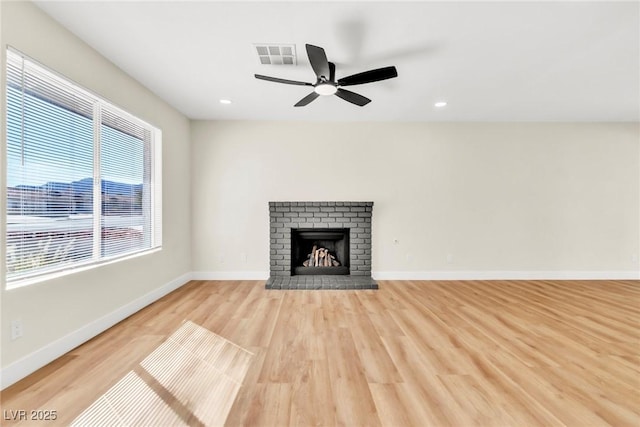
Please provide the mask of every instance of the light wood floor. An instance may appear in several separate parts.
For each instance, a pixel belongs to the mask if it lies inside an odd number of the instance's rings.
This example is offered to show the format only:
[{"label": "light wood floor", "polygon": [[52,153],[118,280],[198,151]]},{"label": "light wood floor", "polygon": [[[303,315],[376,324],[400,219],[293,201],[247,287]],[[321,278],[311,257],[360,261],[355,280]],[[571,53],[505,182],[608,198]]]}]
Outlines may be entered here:
[{"label": "light wood floor", "polygon": [[[150,306],[1,393],[3,411],[23,409],[57,410],[57,425],[68,425],[133,371],[138,373],[142,362],[188,321],[248,350],[248,367],[226,420],[226,425],[269,426],[303,425],[472,426],[640,426],[640,281],[381,281],[379,291],[266,291],[262,282],[214,282],[194,281]],[[211,425],[214,421],[194,416],[197,402],[164,395],[159,397],[189,425]],[[186,378],[204,378],[199,396],[219,393],[193,365],[180,374]],[[142,378],[149,384],[157,378]],[[131,405],[138,401],[133,393]]]}]

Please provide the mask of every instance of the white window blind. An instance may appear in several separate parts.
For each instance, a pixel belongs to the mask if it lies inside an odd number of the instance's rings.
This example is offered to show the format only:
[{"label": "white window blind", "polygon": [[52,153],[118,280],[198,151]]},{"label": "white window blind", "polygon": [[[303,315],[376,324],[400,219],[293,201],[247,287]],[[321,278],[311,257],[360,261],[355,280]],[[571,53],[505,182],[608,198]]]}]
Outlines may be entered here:
[{"label": "white window blind", "polygon": [[7,139],[7,203],[6,252],[7,280],[9,284],[27,278],[102,262],[156,248],[161,247],[161,222],[160,131],[11,49],[7,51]]}]

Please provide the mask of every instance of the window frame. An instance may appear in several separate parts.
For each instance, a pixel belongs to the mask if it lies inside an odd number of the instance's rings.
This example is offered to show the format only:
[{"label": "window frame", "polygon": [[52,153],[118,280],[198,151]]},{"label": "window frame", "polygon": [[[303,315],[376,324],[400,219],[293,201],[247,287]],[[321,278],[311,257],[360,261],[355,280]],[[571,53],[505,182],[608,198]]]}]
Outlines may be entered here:
[{"label": "window frame", "polygon": [[[5,50],[5,62],[3,66],[3,99],[4,111],[3,148],[0,152],[4,152],[3,164],[5,183],[2,195],[4,202],[3,246],[2,250],[4,270],[5,288],[8,290],[64,276],[160,251],[162,247],[162,130],[125,110],[104,97],[89,90],[83,86],[14,48],[8,45]],[[93,224],[93,233],[92,238],[94,249],[92,255],[89,259],[61,263],[56,267],[43,270],[39,269],[11,278],[7,263],[8,235],[8,196],[9,158],[8,154],[9,134],[9,109],[10,61],[27,61],[54,81],[58,80],[60,85],[70,86],[93,103],[93,116],[92,133],[94,142],[92,177],[93,181],[92,196],[94,201],[92,210]],[[100,120],[103,111],[142,129],[149,134],[149,139],[140,139],[144,144],[148,144],[149,164],[143,164],[143,174],[149,174],[149,183],[142,183],[147,187],[149,228],[146,232],[149,238],[149,245],[141,249],[114,255],[102,254],[102,219],[108,215],[103,215],[102,198],[102,179],[100,165],[102,142],[100,135],[102,126],[109,125]],[[46,102],[56,105],[56,99],[45,98]],[[122,128],[113,127],[116,131],[125,132]],[[75,114],[83,114],[79,110]]]}]

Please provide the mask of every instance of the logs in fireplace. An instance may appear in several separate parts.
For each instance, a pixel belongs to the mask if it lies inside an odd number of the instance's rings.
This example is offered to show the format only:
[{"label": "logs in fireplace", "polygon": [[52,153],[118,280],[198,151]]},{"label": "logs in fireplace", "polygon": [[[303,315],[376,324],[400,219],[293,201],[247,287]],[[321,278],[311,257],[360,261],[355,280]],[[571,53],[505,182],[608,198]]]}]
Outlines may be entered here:
[{"label": "logs in fireplace", "polygon": [[322,247],[318,249],[315,244],[311,252],[308,256],[308,259],[303,262],[303,267],[336,267],[340,266],[340,262],[336,258],[334,254],[330,253],[329,249]]}]

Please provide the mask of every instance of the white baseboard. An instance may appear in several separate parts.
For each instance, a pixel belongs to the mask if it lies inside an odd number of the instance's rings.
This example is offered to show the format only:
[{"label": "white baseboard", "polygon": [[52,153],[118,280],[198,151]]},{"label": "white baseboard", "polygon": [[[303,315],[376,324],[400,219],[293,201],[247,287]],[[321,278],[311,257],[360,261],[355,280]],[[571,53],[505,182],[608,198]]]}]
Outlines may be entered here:
[{"label": "white baseboard", "polygon": [[[492,270],[462,271],[449,271],[436,270],[432,271],[375,271],[371,274],[375,280],[640,280],[640,271],[530,271]],[[269,276],[269,271],[193,271],[191,280],[267,280]]]},{"label": "white baseboard", "polygon": [[[640,280],[640,271],[375,271],[371,274],[375,280]],[[268,280],[270,271],[198,271],[192,273],[191,280]]]},{"label": "white baseboard", "polygon": [[191,280],[267,280],[270,274],[269,271],[213,271],[209,272],[205,271],[192,272]]},{"label": "white baseboard", "polygon": [[379,280],[636,280],[640,279],[640,271],[374,271],[372,275],[374,279]]},{"label": "white baseboard", "polygon": [[0,371],[0,390],[7,387],[39,369],[116,324],[167,294],[182,286],[192,279],[192,273],[187,273],[108,314],[55,341],[12,363]]}]

